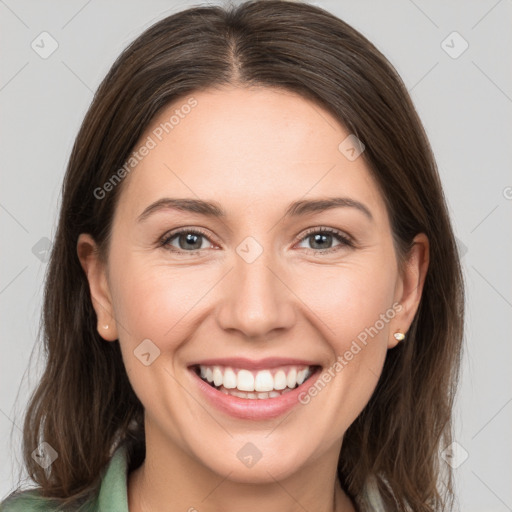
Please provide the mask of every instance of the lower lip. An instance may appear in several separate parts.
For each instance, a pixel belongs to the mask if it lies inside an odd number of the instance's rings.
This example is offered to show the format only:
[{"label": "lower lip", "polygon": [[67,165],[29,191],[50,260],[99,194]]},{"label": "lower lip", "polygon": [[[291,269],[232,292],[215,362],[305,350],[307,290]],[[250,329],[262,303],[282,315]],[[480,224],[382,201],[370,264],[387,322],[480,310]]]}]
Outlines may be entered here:
[{"label": "lower lip", "polygon": [[295,406],[300,404],[299,395],[308,389],[314,381],[315,376],[320,373],[321,369],[319,367],[305,382],[293,390],[283,394],[278,397],[265,399],[245,399],[226,394],[219,391],[201,379],[197,374],[194,369],[190,370],[200,390],[212,404],[223,412],[240,419],[259,420],[264,420],[278,417],[289,411]]}]

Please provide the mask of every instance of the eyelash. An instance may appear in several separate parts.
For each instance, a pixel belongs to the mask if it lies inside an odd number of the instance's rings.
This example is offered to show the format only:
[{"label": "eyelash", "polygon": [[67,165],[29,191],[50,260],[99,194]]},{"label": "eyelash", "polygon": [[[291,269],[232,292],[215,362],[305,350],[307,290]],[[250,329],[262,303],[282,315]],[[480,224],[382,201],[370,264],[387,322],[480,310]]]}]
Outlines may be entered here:
[{"label": "eyelash", "polygon": [[[348,247],[353,248],[355,245],[351,238],[340,231],[331,228],[322,227],[318,228],[309,228],[296,242],[300,242],[313,234],[325,233],[333,235],[340,242],[340,245],[323,250],[306,249],[307,253],[323,254],[335,252],[344,247]],[[189,255],[195,255],[200,253],[204,249],[201,249],[190,251],[179,250],[169,245],[169,242],[179,235],[184,234],[192,234],[204,237],[209,240],[207,233],[197,228],[187,228],[165,234],[158,242],[158,246],[177,254],[181,254],[185,253]]]}]

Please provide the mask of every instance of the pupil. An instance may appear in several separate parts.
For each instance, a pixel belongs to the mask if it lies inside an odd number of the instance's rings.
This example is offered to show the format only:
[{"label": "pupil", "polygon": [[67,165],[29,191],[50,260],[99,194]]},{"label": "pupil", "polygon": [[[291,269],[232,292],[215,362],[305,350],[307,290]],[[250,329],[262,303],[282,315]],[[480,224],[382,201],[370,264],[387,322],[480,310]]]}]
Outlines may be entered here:
[{"label": "pupil", "polygon": [[[318,234],[314,235],[314,241],[313,246],[317,245],[317,242],[320,241],[320,242],[319,246],[323,240],[323,242],[330,239],[329,238],[333,236],[329,234]],[[324,247],[319,247],[322,248]]]},{"label": "pupil", "polygon": [[196,249],[200,249],[201,245],[200,241],[197,247],[193,244],[197,245],[197,241],[200,237],[201,236],[194,234],[190,233],[185,236],[186,240],[185,244],[181,244],[181,241],[182,237],[180,237],[180,246],[182,249],[191,248]]}]

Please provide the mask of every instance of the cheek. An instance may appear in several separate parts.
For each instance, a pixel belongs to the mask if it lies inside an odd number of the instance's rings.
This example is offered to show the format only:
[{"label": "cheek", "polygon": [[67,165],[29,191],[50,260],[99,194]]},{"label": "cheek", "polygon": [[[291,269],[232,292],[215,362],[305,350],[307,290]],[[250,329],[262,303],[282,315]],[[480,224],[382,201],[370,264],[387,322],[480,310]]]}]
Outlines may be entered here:
[{"label": "cheek", "polygon": [[[184,409],[177,370],[181,362],[177,356],[180,346],[189,340],[195,309],[199,306],[198,302],[208,289],[205,273],[195,272],[193,267],[175,269],[151,262],[142,255],[135,253],[120,261],[111,274],[113,286],[113,296],[116,320],[120,326],[118,331],[123,360],[131,385],[148,414],[165,418],[176,418]],[[176,424],[167,424],[167,430],[178,436]],[[146,352],[150,354],[146,366],[143,356]]]},{"label": "cheek", "polygon": [[351,340],[356,339],[358,335],[373,327],[377,324],[377,330],[385,337],[388,331],[389,320],[395,315],[392,307],[395,287],[395,276],[393,267],[382,262],[378,265],[349,265],[331,268],[327,270],[319,270],[308,283],[302,283],[300,295],[306,304],[323,323],[325,327],[326,338],[330,340],[337,353],[344,349]]},{"label": "cheek", "polygon": [[191,267],[174,268],[157,265],[150,261],[144,261],[144,256],[136,256],[127,258],[117,267],[112,277],[116,284],[114,288],[114,304],[116,317],[125,329],[125,337],[131,338],[133,342],[147,338],[156,340],[160,343],[179,339],[179,335],[188,321],[186,316],[193,308],[208,289],[205,283],[209,282],[205,273]]},{"label": "cheek", "polygon": [[[322,332],[329,345],[331,356],[330,366],[325,368],[315,386],[303,397],[304,403],[316,401],[319,409],[332,413],[330,420],[336,427],[334,432],[344,431],[357,416],[370,398],[380,376],[387,352],[387,344],[390,334],[390,323],[398,310],[393,305],[395,281],[396,277],[391,260],[387,264],[383,261],[378,265],[348,265],[332,269],[325,273],[318,272],[314,279],[315,286],[303,288],[301,296],[308,298],[304,301],[314,313],[316,325],[323,325]],[[330,390],[326,393],[323,392],[324,387]],[[334,395],[336,400],[332,401]]]}]

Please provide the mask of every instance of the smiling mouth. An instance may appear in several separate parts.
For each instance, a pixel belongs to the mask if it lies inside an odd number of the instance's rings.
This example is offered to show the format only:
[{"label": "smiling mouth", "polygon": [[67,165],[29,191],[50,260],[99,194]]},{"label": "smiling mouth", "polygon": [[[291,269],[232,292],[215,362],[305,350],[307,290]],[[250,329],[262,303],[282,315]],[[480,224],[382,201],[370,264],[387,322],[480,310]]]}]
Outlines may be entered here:
[{"label": "smiling mouth", "polygon": [[239,368],[220,366],[196,365],[190,368],[205,382],[222,393],[240,398],[251,399],[269,399],[279,397],[299,387],[321,368],[320,366],[288,365],[258,371]]}]

